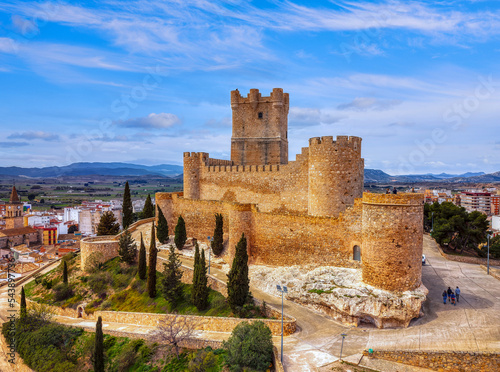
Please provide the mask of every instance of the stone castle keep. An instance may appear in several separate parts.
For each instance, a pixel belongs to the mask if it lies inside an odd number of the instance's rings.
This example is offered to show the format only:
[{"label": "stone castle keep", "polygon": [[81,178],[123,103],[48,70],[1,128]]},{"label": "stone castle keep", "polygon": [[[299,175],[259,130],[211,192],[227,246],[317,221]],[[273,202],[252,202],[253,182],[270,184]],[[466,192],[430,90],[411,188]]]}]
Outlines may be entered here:
[{"label": "stone castle keep", "polygon": [[168,220],[169,231],[173,231],[179,214],[185,219],[188,235],[203,241],[214,233],[216,212],[224,217],[225,259],[230,263],[237,242],[243,232],[247,238],[250,263],[281,266],[297,265],[335,266],[361,268],[364,282],[385,290],[396,291],[413,290],[421,285],[421,261],[423,238],[423,196],[419,194],[400,194],[394,195],[363,193],[364,160],[361,156],[361,137],[339,136],[335,139],[330,136],[312,138],[293,162],[288,160],[288,127],[289,95],[276,87],[268,97],[262,96],[257,89],[252,89],[246,98],[236,90],[231,92],[231,106],[233,114],[233,129],[231,143],[231,160],[212,159],[207,152],[184,152],[184,193],[156,193],[156,202]]}]

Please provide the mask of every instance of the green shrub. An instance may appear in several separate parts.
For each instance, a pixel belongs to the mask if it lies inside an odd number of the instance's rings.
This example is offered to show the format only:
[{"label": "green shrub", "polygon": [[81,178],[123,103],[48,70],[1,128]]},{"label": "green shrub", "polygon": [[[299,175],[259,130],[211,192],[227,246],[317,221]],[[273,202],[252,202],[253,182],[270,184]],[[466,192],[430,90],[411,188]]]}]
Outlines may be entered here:
[{"label": "green shrub", "polygon": [[61,301],[65,300],[73,296],[73,290],[71,286],[65,283],[61,283],[57,285],[56,285],[53,290],[54,294],[54,300],[58,302]]},{"label": "green shrub", "polygon": [[188,364],[189,371],[196,372],[218,372],[218,358],[213,351],[203,349],[196,352],[191,359]]},{"label": "green shrub", "polygon": [[269,366],[272,361],[272,353],[273,349],[272,338],[272,334],[268,326],[259,320],[251,324],[244,322],[237,325],[234,329],[230,338],[226,341],[222,343],[227,352],[226,363],[231,371],[243,371],[245,368],[257,371],[265,371]]},{"label": "green shrub", "polygon": [[47,372],[51,371],[60,372],[67,372],[75,369],[77,362],[76,356],[70,352],[75,341],[84,331],[80,328],[69,327],[53,323],[41,321],[28,315],[26,321],[16,321],[16,330],[17,350],[24,362],[31,368],[39,372]]},{"label": "green shrub", "polygon": [[112,282],[112,277],[110,273],[108,272],[98,272],[90,275],[88,280],[88,284],[93,293],[102,293],[106,290],[108,285]]}]

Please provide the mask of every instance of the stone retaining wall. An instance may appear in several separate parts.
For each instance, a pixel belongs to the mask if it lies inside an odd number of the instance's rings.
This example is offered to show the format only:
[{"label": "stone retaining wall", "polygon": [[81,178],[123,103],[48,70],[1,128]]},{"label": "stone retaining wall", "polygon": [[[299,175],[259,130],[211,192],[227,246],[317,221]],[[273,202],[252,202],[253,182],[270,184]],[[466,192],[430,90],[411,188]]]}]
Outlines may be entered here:
[{"label": "stone retaining wall", "polygon": [[[231,333],[234,328],[241,322],[247,322],[252,323],[256,321],[263,321],[270,329],[274,337],[281,335],[281,320],[271,319],[245,319],[239,318],[217,317],[198,316],[188,315],[181,315],[182,318],[186,318],[190,322],[195,323],[196,329],[206,331]],[[143,313],[108,311],[97,311],[93,314],[96,320],[100,315],[104,322],[118,323],[139,325],[152,327],[156,327],[161,319],[168,319],[177,316],[173,314]],[[284,336],[292,335],[296,330],[296,320],[288,316],[284,318]]]},{"label": "stone retaining wall", "polygon": [[[477,371],[486,372],[496,372],[500,371],[500,353],[488,352],[444,351],[390,351],[378,350],[373,352],[372,358],[382,359],[395,362],[438,371],[461,372]],[[370,356],[366,349],[363,353],[364,356]]]},{"label": "stone retaining wall", "polygon": [[[446,259],[452,261],[467,263],[474,264],[486,265],[487,263],[487,258],[473,257],[467,256],[451,255],[444,252],[437,242],[436,243],[436,244],[441,255]],[[500,266],[500,260],[492,259],[490,257],[490,265],[496,266]]]},{"label": "stone retaining wall", "polygon": [[[496,268],[490,266],[490,275],[499,280],[500,280],[500,270]],[[481,269],[483,269],[486,273],[487,271],[487,266],[483,265],[480,265]]]}]

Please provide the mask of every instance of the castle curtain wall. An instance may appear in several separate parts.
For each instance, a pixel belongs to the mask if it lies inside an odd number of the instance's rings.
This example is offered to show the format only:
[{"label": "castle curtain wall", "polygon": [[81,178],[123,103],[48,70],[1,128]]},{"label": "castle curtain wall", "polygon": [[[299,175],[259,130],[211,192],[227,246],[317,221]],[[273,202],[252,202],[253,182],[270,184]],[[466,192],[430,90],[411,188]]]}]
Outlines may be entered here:
[{"label": "castle curtain wall", "polygon": [[170,232],[174,230],[179,214],[185,219],[188,236],[206,241],[207,236],[212,236],[215,226],[215,213],[221,213],[224,219],[225,255],[226,262],[230,263],[234,254],[234,249],[243,232],[247,238],[250,263],[260,264],[285,265],[333,265],[347,267],[360,267],[360,263],[353,260],[352,249],[355,243],[361,240],[361,200],[358,199],[353,207],[348,209],[337,218],[308,216],[268,212],[261,212],[255,205],[216,201],[193,200],[185,199],[176,193],[156,193],[156,201],[167,218]]}]

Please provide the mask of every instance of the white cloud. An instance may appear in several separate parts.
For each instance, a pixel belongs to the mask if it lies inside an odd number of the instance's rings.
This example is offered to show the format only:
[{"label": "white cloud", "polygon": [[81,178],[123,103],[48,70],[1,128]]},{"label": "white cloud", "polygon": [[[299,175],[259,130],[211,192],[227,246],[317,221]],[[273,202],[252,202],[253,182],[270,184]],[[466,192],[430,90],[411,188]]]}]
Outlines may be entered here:
[{"label": "white cloud", "polygon": [[27,132],[17,133],[13,133],[6,138],[11,139],[17,139],[32,140],[37,139],[47,141],[55,141],[59,139],[59,135],[42,131],[25,131]]},{"label": "white cloud", "polygon": [[168,128],[181,123],[181,121],[176,115],[169,113],[152,113],[145,117],[134,118],[126,120],[118,120],[113,123],[119,126],[132,128],[155,129],[161,129]]},{"label": "white cloud", "polygon": [[368,110],[386,110],[402,103],[400,100],[384,100],[376,98],[370,97],[356,97],[354,100],[348,103],[341,104],[337,106],[338,109],[343,110],[370,111]]}]

